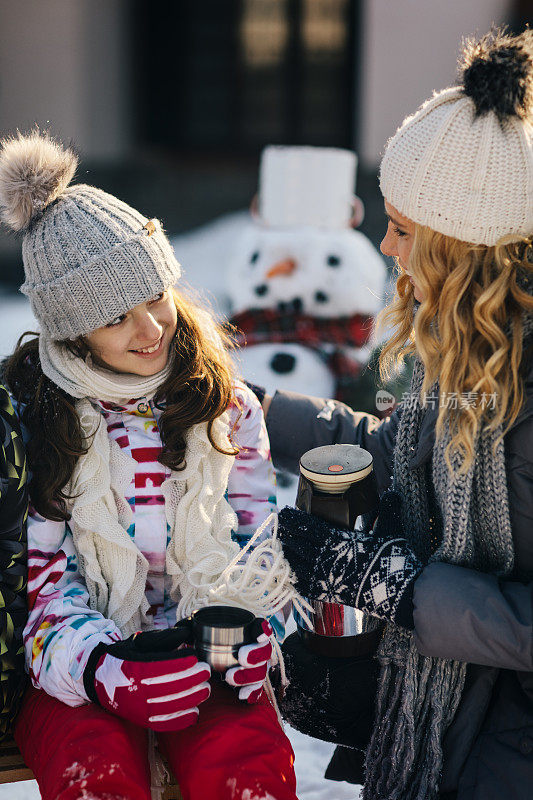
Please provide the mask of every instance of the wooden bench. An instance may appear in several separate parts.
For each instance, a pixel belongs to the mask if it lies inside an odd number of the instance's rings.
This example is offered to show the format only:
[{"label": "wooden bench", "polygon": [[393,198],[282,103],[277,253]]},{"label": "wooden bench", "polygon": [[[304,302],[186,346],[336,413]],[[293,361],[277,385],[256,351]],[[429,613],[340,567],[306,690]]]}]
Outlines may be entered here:
[{"label": "wooden bench", "polygon": [[0,743],[0,784],[13,783],[27,780],[34,779],[33,773],[25,764],[16,744],[11,738]]},{"label": "wooden bench", "polygon": [[[33,773],[25,764],[16,744],[12,738],[0,743],[0,784],[6,784],[35,779]],[[163,800],[183,800],[177,784],[171,784],[166,787],[163,794]]]}]

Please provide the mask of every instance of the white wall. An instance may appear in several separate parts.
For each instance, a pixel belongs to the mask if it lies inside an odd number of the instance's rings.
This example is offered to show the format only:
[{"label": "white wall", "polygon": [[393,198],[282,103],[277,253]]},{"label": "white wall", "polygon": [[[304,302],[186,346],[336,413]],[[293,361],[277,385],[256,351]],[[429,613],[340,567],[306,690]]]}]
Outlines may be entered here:
[{"label": "white wall", "polygon": [[37,123],[67,141],[72,139],[81,150],[84,158],[109,159],[123,155],[131,140],[129,129],[129,107],[126,18],[128,0],[0,0],[0,133],[4,135],[17,128],[25,130]]},{"label": "white wall", "polygon": [[474,34],[484,34],[494,21],[497,25],[506,19],[510,5],[509,0],[365,0],[363,19],[363,39],[362,112],[358,127],[361,134],[359,156],[365,164],[374,165],[379,162],[384,145],[407,114],[412,113],[432,92],[453,84],[456,79],[456,65],[462,37]]}]

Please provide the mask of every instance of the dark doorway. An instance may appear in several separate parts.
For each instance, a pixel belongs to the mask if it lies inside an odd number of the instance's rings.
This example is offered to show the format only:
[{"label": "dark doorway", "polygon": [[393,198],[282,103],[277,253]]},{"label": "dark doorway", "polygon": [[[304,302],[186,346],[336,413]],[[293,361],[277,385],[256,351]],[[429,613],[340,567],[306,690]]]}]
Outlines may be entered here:
[{"label": "dark doorway", "polygon": [[132,5],[133,45],[136,78],[134,91],[139,143],[179,151],[203,151],[257,154],[265,144],[272,143],[353,147],[355,140],[354,122],[358,99],[359,10],[361,0],[152,0],[149,4],[136,0]]}]

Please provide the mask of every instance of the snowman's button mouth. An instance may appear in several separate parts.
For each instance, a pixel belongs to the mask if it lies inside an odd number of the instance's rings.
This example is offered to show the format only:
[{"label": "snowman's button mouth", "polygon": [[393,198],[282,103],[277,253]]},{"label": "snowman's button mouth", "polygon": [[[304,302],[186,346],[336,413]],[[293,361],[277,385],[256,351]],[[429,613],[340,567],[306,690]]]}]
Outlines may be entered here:
[{"label": "snowman's button mouth", "polygon": [[264,296],[268,291],[269,287],[265,284],[260,284],[254,288],[256,295],[260,296]]},{"label": "snowman's button mouth", "polygon": [[302,313],[303,309],[303,302],[301,298],[297,297],[289,301],[281,301],[277,303],[277,309],[281,314],[290,313]]}]

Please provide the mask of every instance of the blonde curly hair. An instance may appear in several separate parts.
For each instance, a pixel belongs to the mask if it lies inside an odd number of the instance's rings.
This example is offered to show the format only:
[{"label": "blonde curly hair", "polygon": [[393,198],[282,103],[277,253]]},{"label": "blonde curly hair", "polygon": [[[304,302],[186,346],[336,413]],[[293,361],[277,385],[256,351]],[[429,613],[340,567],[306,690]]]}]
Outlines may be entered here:
[{"label": "blonde curly hair", "polygon": [[413,317],[415,302],[412,283],[398,262],[396,289],[393,299],[377,318],[378,331],[390,326],[393,332],[380,353],[380,374],[384,380],[397,370],[408,354],[417,353],[425,365],[425,377],[421,391],[423,399],[438,378],[441,398],[453,393],[478,393],[470,397],[495,397],[497,401],[491,409],[490,404],[476,403],[455,409],[440,404],[436,429],[437,438],[441,437],[445,420],[449,419],[451,440],[446,452],[446,460],[451,470],[451,454],[457,452],[463,457],[460,472],[468,471],[474,457],[476,436],[483,425],[492,430],[503,425],[503,436],[517,417],[524,400],[523,378],[520,372],[523,353],[523,314],[533,312],[533,296],[522,288],[524,281],[533,281],[533,238],[511,243],[500,243],[495,246],[475,245],[460,241],[420,225],[415,225],[414,239],[407,266],[423,295],[423,300]]}]

